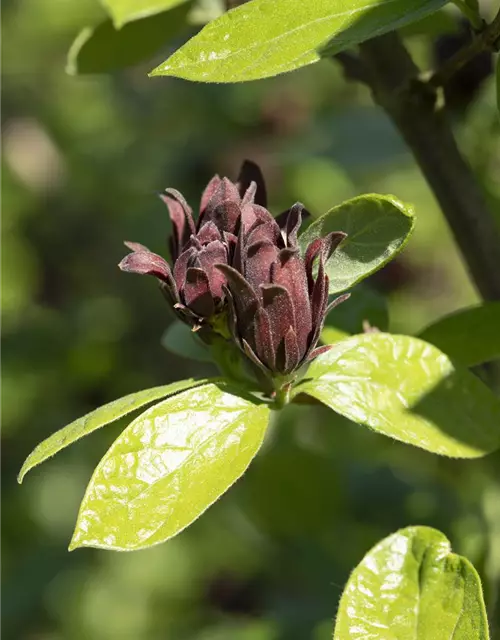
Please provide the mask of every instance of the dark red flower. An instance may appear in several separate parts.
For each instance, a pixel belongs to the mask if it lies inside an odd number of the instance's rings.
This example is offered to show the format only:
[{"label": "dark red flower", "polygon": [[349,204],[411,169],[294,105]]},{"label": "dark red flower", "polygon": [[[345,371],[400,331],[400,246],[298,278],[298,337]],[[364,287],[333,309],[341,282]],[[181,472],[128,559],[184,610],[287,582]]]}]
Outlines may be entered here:
[{"label": "dark red flower", "polygon": [[343,232],[334,232],[311,243],[302,258],[297,243],[297,234],[301,223],[303,208],[302,204],[296,204],[282,217],[284,223],[282,228],[267,210],[261,210],[255,219],[247,221],[244,211],[232,264],[222,263],[216,266],[228,281],[226,296],[228,300],[230,329],[235,340],[254,364],[271,378],[277,376],[289,376],[329,347],[315,348],[328,311],[349,296],[341,296],[328,305],[328,279],[324,267],[326,261],[345,236]]},{"label": "dark red flower", "polygon": [[195,327],[201,326],[223,310],[225,299],[224,287],[227,277],[215,265],[232,263],[243,212],[248,221],[254,220],[265,211],[266,199],[265,185],[259,167],[248,161],[243,164],[237,183],[215,175],[206,188],[201,199],[199,215],[196,224],[191,209],[182,195],[174,189],[167,189],[160,197],[167,206],[173,229],[170,239],[170,248],[173,265],[173,270],[165,259],[138,243],[125,243],[133,251],[123,259],[119,266],[124,271],[152,275],[158,279],[162,290],[180,317]]}]

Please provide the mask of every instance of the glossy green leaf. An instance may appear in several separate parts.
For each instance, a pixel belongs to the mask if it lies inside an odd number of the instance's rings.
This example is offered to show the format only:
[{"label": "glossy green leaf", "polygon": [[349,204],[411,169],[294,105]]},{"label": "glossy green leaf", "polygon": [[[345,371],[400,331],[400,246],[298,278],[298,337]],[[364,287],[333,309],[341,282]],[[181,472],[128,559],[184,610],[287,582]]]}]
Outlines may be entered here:
[{"label": "glossy green leaf", "polygon": [[172,353],[176,355],[198,361],[206,362],[210,362],[212,359],[208,348],[185,323],[175,320],[166,330],[163,335],[161,340],[162,346]]},{"label": "glossy green leaf", "polygon": [[442,533],[429,527],[415,526],[400,530],[384,539],[371,549],[352,573],[341,598],[335,628],[333,640],[488,640],[489,636],[487,620],[480,579],[473,565],[465,558],[451,552],[450,543]]},{"label": "glossy green leaf", "polygon": [[208,384],[174,396],[150,408],[130,424],[112,445],[95,470],[82,502],[70,549],[87,546],[119,550],[130,550],[148,547],[161,542],[177,534],[199,516],[242,475],[262,444],[269,417],[269,407],[224,385]]},{"label": "glossy green leaf", "polygon": [[18,476],[18,482],[21,483],[26,473],[34,467],[40,464],[74,442],[100,428],[117,420],[133,411],[164,397],[173,395],[180,392],[205,383],[206,380],[187,379],[169,384],[148,389],[133,393],[104,405],[69,424],[40,443],[32,452],[25,461]]},{"label": "glossy green leaf", "polygon": [[432,343],[451,358],[469,367],[500,358],[500,302],[490,302],[476,307],[458,311],[437,321],[423,330],[418,336],[423,340]]},{"label": "glossy green leaf", "polygon": [[500,447],[500,400],[475,376],[466,369],[454,364],[434,346],[415,338],[381,333],[371,333],[351,337],[333,346],[331,350],[315,359],[310,366],[304,381],[295,388],[294,393],[306,392],[334,410],[357,423],[365,425],[380,433],[438,454],[461,458],[472,458],[481,456]]},{"label": "glossy green leaf", "polygon": [[151,75],[171,75],[191,80],[207,82],[235,82],[253,80],[277,75],[316,62],[324,55],[330,55],[363,41],[420,19],[444,5],[446,0],[321,0],[306,2],[302,0],[253,0],[226,13],[206,26],[203,30],[152,72]]},{"label": "glossy green leaf", "polygon": [[332,310],[326,319],[325,327],[322,333],[322,340],[326,345],[335,342],[339,339],[330,340],[335,336],[361,333],[366,325],[377,328],[382,331],[387,331],[389,321],[387,301],[382,294],[362,283],[354,288],[348,300]]},{"label": "glossy green leaf", "polygon": [[323,237],[332,231],[343,231],[349,235],[335,251],[326,266],[330,281],[329,293],[338,293],[346,290],[373,273],[383,266],[402,250],[414,228],[414,220],[412,208],[402,203],[393,196],[385,196],[372,194],[354,198],[337,206],[313,222],[300,237],[299,243],[303,252],[316,237]]},{"label": "glossy green leaf", "polygon": [[110,19],[93,28],[86,28],[82,30],[75,40],[68,54],[67,71],[70,75],[103,73],[131,66],[150,58],[165,44],[188,28],[187,17],[189,5],[185,4],[170,11],[166,11],[158,15],[138,20],[124,26],[120,29],[115,28]]},{"label": "glossy green leaf", "polygon": [[119,29],[125,24],[136,20],[153,16],[187,2],[189,0],[101,0],[107,11],[111,17],[115,26]]}]

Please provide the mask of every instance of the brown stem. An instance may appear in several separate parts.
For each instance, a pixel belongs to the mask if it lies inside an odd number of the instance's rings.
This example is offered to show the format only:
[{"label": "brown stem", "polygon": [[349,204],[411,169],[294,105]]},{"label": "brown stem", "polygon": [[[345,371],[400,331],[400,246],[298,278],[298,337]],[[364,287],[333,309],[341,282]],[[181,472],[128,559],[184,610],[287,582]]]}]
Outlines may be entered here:
[{"label": "brown stem", "polygon": [[428,81],[432,86],[437,87],[445,86],[456,73],[480,53],[487,50],[497,50],[500,37],[500,9],[492,22],[481,30],[468,45],[460,49],[455,55],[450,58],[437,70],[432,75]]},{"label": "brown stem", "polygon": [[437,109],[436,88],[419,80],[420,72],[397,34],[393,32],[363,43],[360,47],[360,56],[366,70],[375,101],[386,111],[406,141],[436,197],[448,222],[478,290],[485,300],[500,300],[500,232],[487,208],[484,197],[472,172],[460,153],[444,111]]}]

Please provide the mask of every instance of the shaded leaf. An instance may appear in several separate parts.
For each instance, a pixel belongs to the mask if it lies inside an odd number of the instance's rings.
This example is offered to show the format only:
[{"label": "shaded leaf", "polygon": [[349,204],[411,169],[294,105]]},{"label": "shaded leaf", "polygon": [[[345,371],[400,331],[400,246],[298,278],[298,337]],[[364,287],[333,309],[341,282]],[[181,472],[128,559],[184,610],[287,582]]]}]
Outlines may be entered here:
[{"label": "shaded leaf", "polygon": [[185,4],[174,9],[151,17],[138,20],[125,25],[120,29],[115,28],[109,19],[94,28],[86,28],[82,30],[75,40],[69,51],[66,70],[70,75],[101,73],[132,66],[142,61],[149,59],[163,46],[176,36],[186,30],[189,5]]},{"label": "shaded leaf", "polygon": [[204,362],[211,362],[212,360],[209,350],[190,328],[191,327],[180,321],[176,320],[171,323],[162,336],[161,343],[164,348],[178,356],[188,358],[192,360]]},{"label": "shaded leaf", "polygon": [[294,389],[294,393],[306,392],[342,415],[385,435],[437,454],[463,458],[479,457],[500,447],[500,400],[475,376],[466,369],[454,364],[434,346],[415,338],[381,333],[356,335],[339,343],[313,361],[308,370],[306,379]]},{"label": "shaded leaf", "polygon": [[341,599],[335,627],[334,640],[387,640],[394,638],[400,640],[442,640],[446,638],[457,640],[488,640],[489,636],[485,607],[479,576],[471,563],[465,558],[451,552],[450,543],[442,533],[429,527],[417,526],[403,529],[379,542],[352,572]]},{"label": "shaded leaf", "polygon": [[188,379],[148,389],[130,394],[100,407],[71,423],[50,436],[39,444],[28,457],[24,463],[18,476],[18,482],[21,483],[27,472],[43,462],[82,437],[91,433],[101,427],[111,423],[128,414],[154,401],[205,383],[205,380]]},{"label": "shaded leaf", "polygon": [[111,17],[114,24],[117,29],[121,28],[125,24],[140,19],[150,17],[173,8],[189,0],[100,0]]},{"label": "shaded leaf", "polygon": [[242,475],[261,446],[269,418],[269,407],[224,385],[208,384],[174,396],[150,408],[130,424],[112,445],[95,470],[82,502],[70,549],[87,546],[119,550],[130,550],[148,547],[166,540],[181,531],[200,515]]},{"label": "shaded leaf", "polygon": [[299,0],[253,0],[226,13],[206,26],[203,30],[162,64],[152,71],[151,75],[171,75],[191,80],[207,82],[237,82],[265,78],[296,69],[317,61],[324,55],[330,55],[363,41],[420,19],[444,5],[447,0],[351,0],[348,4],[343,0],[316,0],[310,3]]},{"label": "shaded leaf", "polygon": [[327,317],[324,329],[322,333],[322,340],[326,345],[338,341],[339,337],[363,332],[364,323],[368,322],[370,326],[375,327],[382,331],[387,331],[389,322],[387,299],[380,293],[364,284],[360,284],[354,288],[348,300],[331,311]]},{"label": "shaded leaf", "polygon": [[302,252],[316,237],[323,237],[332,231],[343,231],[349,235],[335,251],[326,264],[326,270],[330,279],[329,293],[338,293],[346,290],[373,273],[383,266],[402,250],[413,230],[415,221],[411,207],[402,203],[394,197],[371,194],[357,197],[340,204],[313,222],[298,239]]},{"label": "shaded leaf", "polygon": [[489,302],[473,308],[460,310],[437,321],[420,332],[419,337],[424,340],[433,344],[450,357],[469,367],[500,358],[500,302]]}]

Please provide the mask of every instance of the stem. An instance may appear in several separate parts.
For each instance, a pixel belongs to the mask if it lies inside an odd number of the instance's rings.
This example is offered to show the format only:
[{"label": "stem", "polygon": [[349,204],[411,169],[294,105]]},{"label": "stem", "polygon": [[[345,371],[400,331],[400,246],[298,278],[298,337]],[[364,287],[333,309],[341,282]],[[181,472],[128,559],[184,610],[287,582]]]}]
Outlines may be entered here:
[{"label": "stem", "polygon": [[500,300],[500,233],[486,206],[484,197],[470,168],[461,155],[443,110],[437,109],[437,93],[435,87],[419,80],[420,72],[396,33],[393,32],[366,42],[360,46],[360,55],[368,76],[368,83],[372,90],[375,101],[386,111],[406,141],[436,197],[448,222],[478,290],[485,300]]},{"label": "stem", "polygon": [[445,86],[455,74],[468,63],[479,54],[487,50],[497,51],[500,35],[500,9],[492,22],[488,25],[483,27],[470,43],[461,49],[453,56],[446,61],[431,77],[428,82],[435,87]]}]

